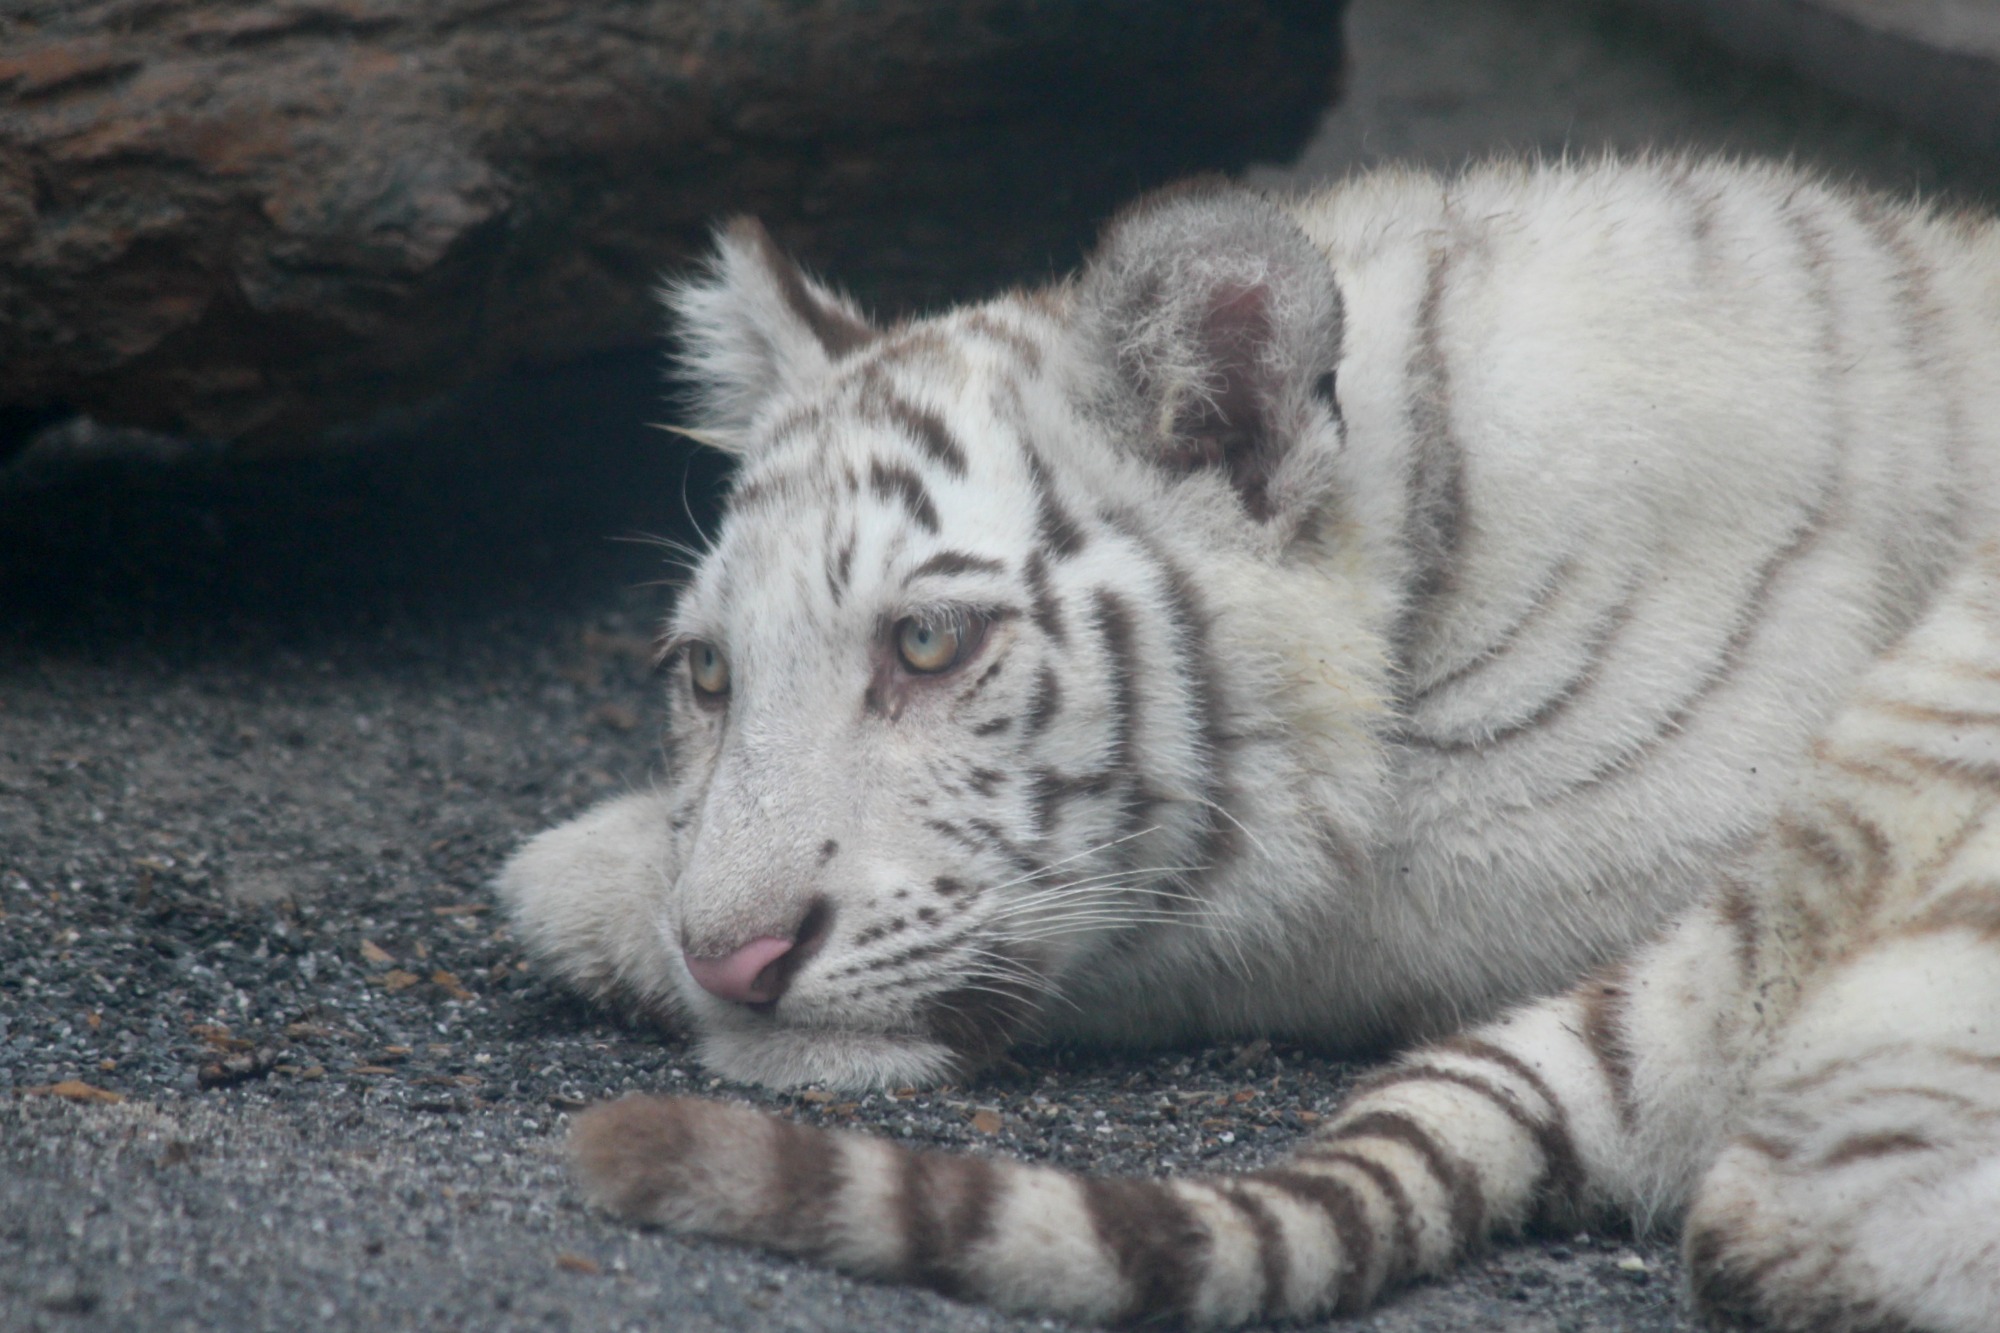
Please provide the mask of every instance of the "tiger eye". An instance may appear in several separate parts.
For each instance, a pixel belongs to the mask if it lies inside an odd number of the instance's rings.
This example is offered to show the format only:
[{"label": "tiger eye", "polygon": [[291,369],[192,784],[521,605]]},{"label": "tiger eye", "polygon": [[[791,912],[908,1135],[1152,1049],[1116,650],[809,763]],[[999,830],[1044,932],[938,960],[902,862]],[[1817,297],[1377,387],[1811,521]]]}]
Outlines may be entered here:
[{"label": "tiger eye", "polygon": [[700,640],[689,645],[687,652],[690,680],[697,694],[711,698],[718,698],[727,694],[730,686],[730,676],[727,658],[713,645]]},{"label": "tiger eye", "polygon": [[951,624],[938,624],[910,616],[899,622],[896,628],[896,648],[904,666],[915,673],[931,674],[943,671],[955,664],[959,658],[965,636],[959,627]]}]

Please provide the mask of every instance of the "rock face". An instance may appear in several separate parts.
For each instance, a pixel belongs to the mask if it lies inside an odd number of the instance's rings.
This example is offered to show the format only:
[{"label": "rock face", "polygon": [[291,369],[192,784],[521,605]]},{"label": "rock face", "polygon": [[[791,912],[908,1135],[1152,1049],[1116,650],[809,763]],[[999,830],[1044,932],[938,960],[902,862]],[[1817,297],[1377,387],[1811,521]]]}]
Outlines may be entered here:
[{"label": "rock face", "polygon": [[0,408],[79,408],[111,421],[270,445],[307,443],[325,425],[485,374],[646,341],[658,334],[651,292],[661,272],[684,260],[719,214],[760,213],[783,242],[893,310],[1063,268],[1103,214],[1133,192],[1187,171],[1228,167],[1294,150],[1329,97],[1339,62],[1336,0],[713,0],[294,0],[272,3],[129,0],[15,0],[0,17]]}]

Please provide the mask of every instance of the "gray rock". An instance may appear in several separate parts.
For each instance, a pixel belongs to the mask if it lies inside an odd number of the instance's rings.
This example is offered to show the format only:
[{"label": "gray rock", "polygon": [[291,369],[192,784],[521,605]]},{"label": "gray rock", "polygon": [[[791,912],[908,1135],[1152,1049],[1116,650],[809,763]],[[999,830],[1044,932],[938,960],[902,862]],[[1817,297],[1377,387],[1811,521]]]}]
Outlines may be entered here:
[{"label": "gray rock", "polygon": [[64,403],[108,422],[247,441],[306,443],[318,429],[484,375],[647,343],[658,335],[651,290],[723,213],[756,212],[809,260],[867,279],[866,297],[898,306],[1062,268],[1105,213],[1139,188],[1189,172],[1293,152],[1329,93],[1338,63],[1337,1],[1253,0],[1231,5],[1131,0],[734,0],[696,5],[663,0],[275,0],[216,6],[192,0],[17,0],[0,13],[0,408]]}]

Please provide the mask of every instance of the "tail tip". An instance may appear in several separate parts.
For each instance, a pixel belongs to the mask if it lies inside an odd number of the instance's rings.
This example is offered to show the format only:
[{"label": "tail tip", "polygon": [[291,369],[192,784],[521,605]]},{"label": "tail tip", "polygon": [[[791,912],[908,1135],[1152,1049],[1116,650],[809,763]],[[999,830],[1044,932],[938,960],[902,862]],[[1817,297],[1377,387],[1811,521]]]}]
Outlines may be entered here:
[{"label": "tail tip", "polygon": [[590,1107],[572,1119],[568,1153],[590,1203],[620,1217],[637,1221],[657,1220],[658,1205],[678,1186],[693,1137],[679,1100],[634,1094]]}]

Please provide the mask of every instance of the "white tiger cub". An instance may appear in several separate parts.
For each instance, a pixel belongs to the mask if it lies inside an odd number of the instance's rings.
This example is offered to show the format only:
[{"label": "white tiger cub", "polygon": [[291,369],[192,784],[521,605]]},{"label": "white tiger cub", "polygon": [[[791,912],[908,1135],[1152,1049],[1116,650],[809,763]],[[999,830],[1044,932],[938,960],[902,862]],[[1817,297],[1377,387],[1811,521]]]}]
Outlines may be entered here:
[{"label": "white tiger cub", "polygon": [[1781,169],[1657,160],[1479,168],[1453,179],[1386,171],[1290,204],[1213,183],[1153,197],[1119,218],[1076,280],[881,331],[803,275],[750,223],[726,230],[712,269],[673,296],[706,397],[699,433],[742,456],[724,525],[675,608],[672,774],[529,843],[500,877],[523,939],[574,983],[692,1025],[711,1068],[750,1081],[868,1086],[960,1076],[1023,1036],[1151,1044],[1265,1032],[1349,1047],[1444,1033],[1591,974],[1582,987],[1421,1051],[1365,1088],[1288,1166],[1249,1175],[1164,1182],[1101,1180],[830,1135],[708,1102],[629,1099],[582,1118],[575,1143],[591,1186],[619,1211],[1019,1307],[1100,1319],[1176,1314],[1207,1325],[1353,1308],[1535,1214],[1686,1211],[1696,1293],[1720,1320],[1802,1329],[1976,1329],[2000,1323],[2000,671],[1994,500],[2000,457],[2000,227],[1847,193]]},{"label": "white tiger cub", "polygon": [[861,1136],[810,1129],[721,1103],[633,1097],[590,1111],[576,1125],[577,1156],[596,1197],[622,1214],[768,1246],[1017,1308],[1099,1319],[1178,1315],[1202,1326],[1363,1309],[1387,1286],[1441,1270],[1487,1236],[1538,1217],[1570,1224],[1612,1206],[1645,1219],[1684,1209],[1694,1292],[1716,1324],[1794,1330],[1990,1330],[2000,1323],[2000,547],[1987,546],[1927,618],[1870,673],[1813,751],[1807,771],[1763,838],[1720,870],[1713,890],[1651,944],[1573,991],[1418,1051],[1370,1081],[1285,1165],[1245,1174],[1163,1181],[1078,1178],[1046,1167],[911,1151]]}]

